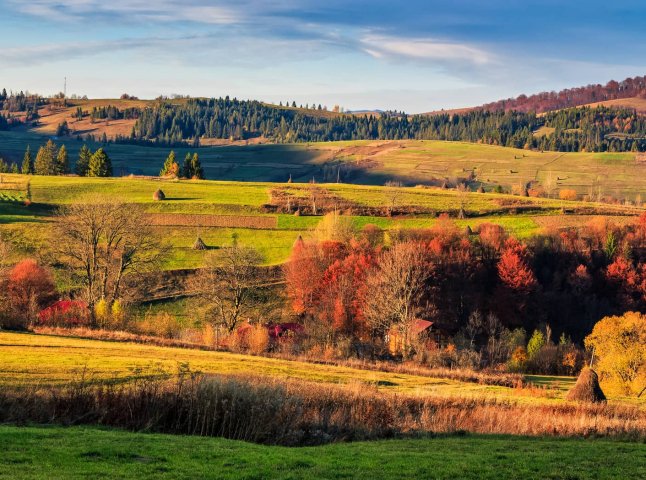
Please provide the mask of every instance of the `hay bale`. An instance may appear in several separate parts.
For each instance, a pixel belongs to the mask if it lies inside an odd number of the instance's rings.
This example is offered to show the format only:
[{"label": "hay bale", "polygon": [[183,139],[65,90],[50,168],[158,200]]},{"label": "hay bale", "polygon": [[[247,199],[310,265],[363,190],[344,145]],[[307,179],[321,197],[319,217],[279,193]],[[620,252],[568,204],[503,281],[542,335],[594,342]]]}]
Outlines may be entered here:
[{"label": "hay bale", "polygon": [[153,200],[156,201],[162,201],[166,199],[164,192],[160,189],[158,189],[153,195]]},{"label": "hay bale", "polygon": [[606,398],[599,384],[598,377],[595,371],[590,368],[584,367],[581,372],[574,387],[570,391],[567,396],[567,400],[572,401],[597,403],[606,402]]},{"label": "hay bale", "polygon": [[200,237],[197,237],[196,241],[194,243],[192,248],[195,250],[199,250],[202,251],[207,249],[207,247],[206,245]]}]

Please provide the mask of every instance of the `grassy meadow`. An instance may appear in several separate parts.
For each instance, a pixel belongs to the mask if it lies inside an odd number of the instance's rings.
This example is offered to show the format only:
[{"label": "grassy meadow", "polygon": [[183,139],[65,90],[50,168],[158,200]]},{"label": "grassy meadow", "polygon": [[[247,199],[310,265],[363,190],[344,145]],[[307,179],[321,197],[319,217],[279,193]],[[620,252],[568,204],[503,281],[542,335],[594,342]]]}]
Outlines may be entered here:
[{"label": "grassy meadow", "polygon": [[216,438],[123,432],[118,430],[88,427],[24,427],[0,426],[0,479],[73,479],[106,477],[126,479],[170,478],[257,479],[344,478],[403,479],[414,478],[494,480],[508,478],[570,480],[632,478],[643,478],[646,474],[646,458],[642,444],[607,440],[561,439],[472,435],[377,441],[298,448],[267,446]]},{"label": "grassy meadow", "polygon": [[[2,365],[0,372],[0,385],[24,387],[40,385],[63,385],[84,376],[96,382],[126,382],[141,375],[145,376],[176,372],[179,364],[188,364],[192,370],[208,374],[233,375],[259,375],[277,380],[292,379],[325,384],[352,386],[356,384],[374,387],[377,391],[421,396],[498,399],[526,404],[549,404],[562,402],[575,379],[571,377],[527,376],[528,381],[537,389],[523,389],[433,377],[428,375],[370,370],[345,366],[329,365],[224,352],[198,350],[45,335],[0,332],[0,358]],[[646,406],[646,399],[627,398],[620,395],[610,395],[610,402]]]},{"label": "grassy meadow", "polygon": [[[285,182],[291,176],[294,182],[308,182],[313,178],[318,182],[336,180],[336,169],[340,166],[347,166],[349,177],[341,179],[346,182],[369,185],[382,185],[388,181],[400,181],[407,185],[435,183],[470,176],[490,189],[499,184],[507,189],[534,180],[545,184],[551,176],[555,191],[562,188],[575,189],[580,195],[593,194],[613,195],[634,200],[635,196],[646,191],[646,179],[643,175],[643,165],[637,162],[634,153],[586,153],[539,152],[471,143],[424,140],[425,141],[355,141],[288,144],[241,144],[194,148],[175,148],[178,159],[182,160],[187,152],[198,151],[207,179],[256,182]],[[106,148],[113,162],[115,175],[157,175],[170,149],[165,147],[109,144]],[[34,151],[49,138],[41,133],[21,130],[0,132],[0,157],[20,163],[27,144]],[[83,142],[71,137],[58,140],[67,146],[71,159],[76,159]],[[91,143],[90,147],[96,150],[101,144]]]}]

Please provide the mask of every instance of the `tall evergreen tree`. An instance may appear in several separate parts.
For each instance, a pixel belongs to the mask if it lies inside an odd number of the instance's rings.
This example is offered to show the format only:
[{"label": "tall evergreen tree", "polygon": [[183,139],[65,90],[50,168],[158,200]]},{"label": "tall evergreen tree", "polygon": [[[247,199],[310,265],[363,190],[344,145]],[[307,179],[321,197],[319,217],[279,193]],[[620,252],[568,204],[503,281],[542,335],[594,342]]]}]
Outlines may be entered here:
[{"label": "tall evergreen tree", "polygon": [[193,173],[191,159],[191,154],[187,153],[185,157],[181,171],[181,176],[184,178],[190,179],[193,177]]},{"label": "tall evergreen tree", "polygon": [[62,145],[58,151],[56,159],[56,173],[59,175],[64,175],[70,173],[69,160],[67,150],[65,146],[66,145]]},{"label": "tall evergreen tree", "polygon": [[21,172],[26,175],[34,173],[34,164],[33,157],[31,152],[30,145],[28,145],[25,152],[23,159],[22,167]]},{"label": "tall evergreen tree", "polygon": [[40,147],[37,154],[34,164],[34,173],[37,175],[54,175],[57,173],[56,164],[56,146],[52,140],[49,140],[45,145]]},{"label": "tall evergreen tree", "polygon": [[197,153],[194,153],[191,160],[191,168],[192,174],[191,178],[204,179],[204,172],[200,162],[199,157]]},{"label": "tall evergreen tree", "polygon": [[76,173],[80,176],[87,176],[89,168],[90,160],[92,156],[91,150],[84,144],[81,148],[79,152],[79,158],[77,161],[75,169]]},{"label": "tall evergreen tree", "polygon": [[175,153],[172,149],[164,163],[161,171],[160,172],[160,176],[179,176],[179,165],[176,161],[176,157]]},{"label": "tall evergreen tree", "polygon": [[91,157],[89,162],[88,175],[90,177],[108,177],[112,176],[112,166],[111,161],[109,157],[103,148],[99,148]]}]

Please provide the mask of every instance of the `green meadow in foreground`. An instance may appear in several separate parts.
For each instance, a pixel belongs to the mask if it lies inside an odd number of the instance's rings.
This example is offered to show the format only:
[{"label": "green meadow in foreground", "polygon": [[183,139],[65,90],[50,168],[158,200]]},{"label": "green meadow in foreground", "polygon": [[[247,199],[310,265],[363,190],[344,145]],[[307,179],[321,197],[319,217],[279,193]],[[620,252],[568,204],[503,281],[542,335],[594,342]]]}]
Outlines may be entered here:
[{"label": "green meadow in foreground", "polygon": [[465,479],[490,480],[507,479],[599,480],[646,478],[646,446],[642,444],[603,440],[535,438],[473,435],[333,444],[323,446],[296,448],[265,446],[224,439],[137,433],[87,427],[20,427],[0,426],[0,479],[77,479],[94,478],[145,479],[151,478],[186,479],[200,478],[219,479],[302,479],[309,478],[330,479],[345,478],[368,479]]}]

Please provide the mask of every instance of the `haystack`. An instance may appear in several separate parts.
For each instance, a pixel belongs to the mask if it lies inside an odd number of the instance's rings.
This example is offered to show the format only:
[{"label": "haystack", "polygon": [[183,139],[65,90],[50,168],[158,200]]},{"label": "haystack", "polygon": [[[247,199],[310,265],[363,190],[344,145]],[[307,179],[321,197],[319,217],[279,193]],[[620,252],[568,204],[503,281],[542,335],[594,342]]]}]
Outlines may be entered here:
[{"label": "haystack", "polygon": [[200,237],[197,237],[196,241],[194,243],[192,248],[195,250],[206,250],[207,248],[206,244],[203,241]]},{"label": "haystack", "polygon": [[591,368],[585,367],[581,372],[574,387],[569,392],[567,396],[567,400],[573,401],[599,403],[600,402],[606,402],[606,398],[599,384],[597,373],[593,370]]},{"label": "haystack", "polygon": [[156,201],[161,201],[166,199],[164,192],[160,189],[158,189],[153,195],[153,200]]}]

